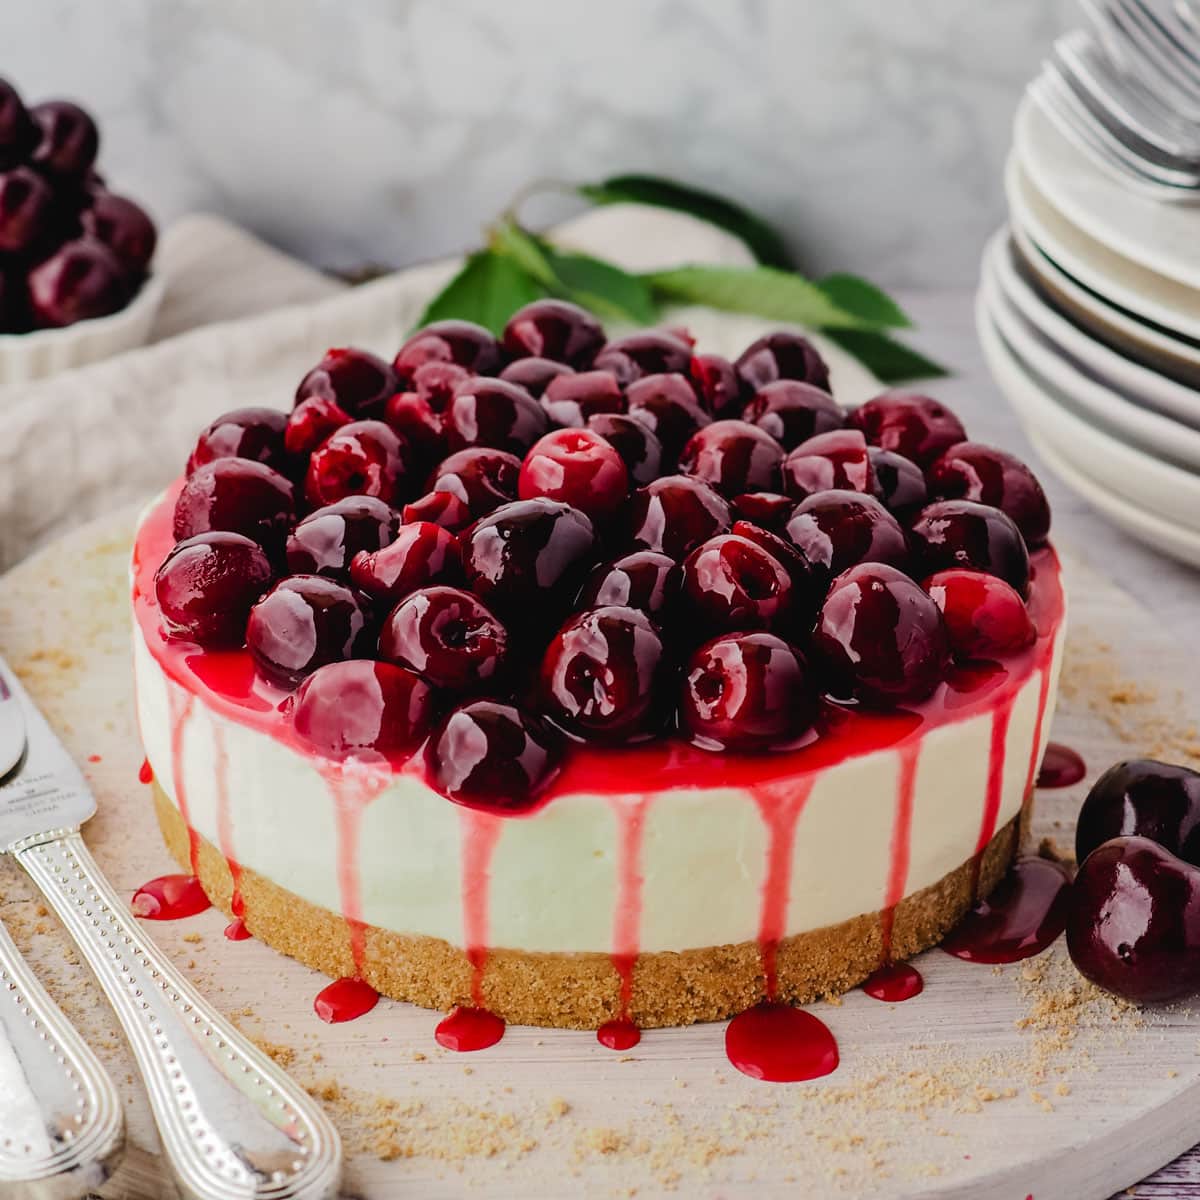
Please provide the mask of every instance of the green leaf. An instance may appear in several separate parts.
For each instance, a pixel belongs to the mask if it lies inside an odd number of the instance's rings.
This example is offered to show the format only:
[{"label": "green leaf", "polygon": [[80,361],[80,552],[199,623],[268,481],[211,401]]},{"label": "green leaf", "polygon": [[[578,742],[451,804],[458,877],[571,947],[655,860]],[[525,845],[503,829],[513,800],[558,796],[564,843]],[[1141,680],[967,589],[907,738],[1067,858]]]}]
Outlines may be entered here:
[{"label": "green leaf", "polygon": [[417,322],[417,327],[442,319],[455,318],[473,321],[499,335],[513,311],[525,304],[547,295],[547,289],[512,257],[489,250],[483,250],[470,255],[459,272],[428,305]]},{"label": "green leaf", "polygon": [[880,289],[868,281],[856,276],[847,274],[832,274],[821,280],[817,285],[831,301],[844,311],[867,320],[880,327],[910,328],[912,323],[900,307]]},{"label": "green leaf", "polygon": [[732,201],[702,189],[651,175],[628,174],[612,177],[599,183],[580,185],[578,192],[595,204],[642,203],[688,213],[726,230],[743,240],[761,264],[788,268],[792,261],[786,245],[777,231],[761,218]]},{"label": "green leaf", "polygon": [[628,273],[611,263],[586,255],[557,250],[543,241],[541,246],[554,274],[557,286],[561,287],[564,295],[603,318],[643,325],[652,324],[657,320],[659,313],[652,288],[642,277]]},{"label": "green leaf", "polygon": [[891,384],[944,376],[948,374],[946,369],[902,343],[878,331],[841,329],[822,331],[832,340],[865,365],[883,382]]},{"label": "green leaf", "polygon": [[513,259],[525,272],[537,280],[547,289],[554,290],[556,282],[554,272],[547,255],[547,246],[513,220],[503,217],[489,230],[489,245],[492,250]]}]

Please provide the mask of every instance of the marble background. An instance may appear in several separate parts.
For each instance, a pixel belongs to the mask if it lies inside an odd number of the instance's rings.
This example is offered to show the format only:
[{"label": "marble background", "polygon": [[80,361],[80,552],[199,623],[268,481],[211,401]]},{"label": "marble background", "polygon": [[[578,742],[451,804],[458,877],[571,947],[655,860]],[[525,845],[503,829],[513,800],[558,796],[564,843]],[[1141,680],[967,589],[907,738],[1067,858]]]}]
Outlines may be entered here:
[{"label": "marble background", "polygon": [[[893,286],[971,282],[983,240],[1002,218],[1000,176],[1015,102],[1056,32],[1077,19],[1073,0],[354,0],[7,0],[0,7],[0,69],[33,99],[65,94],[88,103],[103,124],[102,165],[112,184],[144,199],[161,220],[198,208],[224,213],[292,252],[324,266],[410,263],[474,244],[485,222],[532,178],[586,179],[635,168],[660,172],[734,194],[776,220],[810,270],[854,269]],[[558,215],[559,201],[529,208],[530,218]]]}]

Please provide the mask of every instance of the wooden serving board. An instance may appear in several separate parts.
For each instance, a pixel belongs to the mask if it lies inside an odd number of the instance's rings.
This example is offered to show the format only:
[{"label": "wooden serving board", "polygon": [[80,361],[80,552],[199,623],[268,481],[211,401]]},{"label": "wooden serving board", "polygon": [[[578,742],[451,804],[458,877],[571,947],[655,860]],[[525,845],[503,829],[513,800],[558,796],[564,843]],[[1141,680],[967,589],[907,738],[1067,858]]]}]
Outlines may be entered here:
[{"label": "wooden serving board", "polygon": [[[1060,943],[1037,959],[1001,968],[965,964],[936,950],[919,958],[926,991],[902,1005],[884,1005],[858,992],[814,1008],[838,1038],[843,1062],[835,1074],[807,1086],[752,1082],[726,1063],[721,1024],[650,1032],[630,1055],[608,1052],[587,1033],[511,1027],[499,1046],[471,1056],[442,1051],[432,1039],[436,1014],[386,1000],[358,1022],[326,1027],[311,1011],[322,978],[254,941],[231,943],[222,936],[225,919],[213,910],[189,921],[150,925],[152,935],[216,1005],[326,1103],[347,1144],[349,1191],[360,1197],[557,1196],[578,1188],[591,1195],[829,1196],[970,1198],[974,1200],[1100,1200],[1151,1172],[1200,1138],[1200,1013],[1184,1005],[1150,1013],[1120,1005],[1081,981]],[[68,535],[0,579],[0,646],[96,786],[100,810],[87,832],[95,855],[121,893],[174,868],[159,840],[146,789],[137,783],[141,754],[132,717],[126,563],[134,515],[128,511]],[[1072,628],[1055,737],[1081,750],[1094,774],[1131,752],[1200,761],[1200,737],[1187,719],[1193,693],[1174,682],[1183,663],[1127,594],[1068,560]],[[132,1151],[106,1196],[158,1198],[156,1139],[130,1055],[98,991],[61,929],[14,867],[0,863],[0,914],[53,993],[101,1054],[126,1098]],[[1035,831],[1069,853],[1082,786],[1038,795]]]}]

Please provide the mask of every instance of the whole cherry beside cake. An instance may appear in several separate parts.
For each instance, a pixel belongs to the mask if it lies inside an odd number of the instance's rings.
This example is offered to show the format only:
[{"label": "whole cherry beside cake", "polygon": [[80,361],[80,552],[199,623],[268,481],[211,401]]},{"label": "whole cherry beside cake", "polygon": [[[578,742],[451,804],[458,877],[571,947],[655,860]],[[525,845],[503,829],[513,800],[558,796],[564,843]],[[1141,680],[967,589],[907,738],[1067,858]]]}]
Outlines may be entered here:
[{"label": "whole cherry beside cake", "polygon": [[820,352],[798,333],[773,332],[728,361],[672,329],[609,339],[592,314],[546,299],[514,313],[501,337],[465,321],[440,321],[414,334],[390,361],[359,349],[334,348],[301,379],[290,416],[263,407],[219,415],[200,436],[182,479],[143,516],[132,564],[138,715],[169,848],[256,937],[331,975],[424,1005],[525,1023],[611,1030],[606,1044],[629,1044],[629,1029],[710,1020],[835,994],[937,942],[1003,875],[1016,850],[1054,705],[1065,605],[1044,495],[1027,468],[969,436],[948,408],[924,395],[889,391],[850,412],[837,405]]}]

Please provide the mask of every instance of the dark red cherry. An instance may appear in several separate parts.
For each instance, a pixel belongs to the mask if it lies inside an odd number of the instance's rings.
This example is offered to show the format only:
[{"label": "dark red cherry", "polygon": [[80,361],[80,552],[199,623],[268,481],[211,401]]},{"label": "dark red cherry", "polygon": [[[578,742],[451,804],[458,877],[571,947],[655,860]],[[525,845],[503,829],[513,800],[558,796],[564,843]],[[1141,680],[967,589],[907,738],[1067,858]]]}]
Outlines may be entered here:
[{"label": "dark red cherry", "polygon": [[295,396],[296,404],[314,396],[335,401],[338,406],[357,420],[382,418],[388,398],[400,389],[400,381],[392,367],[381,358],[364,350],[353,348],[333,348],[328,350],[322,360],[306,374],[298,386]]},{"label": "dark red cherry", "polygon": [[790,379],[779,379],[760,388],[745,406],[742,413],[743,419],[761,428],[776,439],[787,452],[812,437],[843,428],[846,419],[845,414],[828,392],[814,385]]},{"label": "dark red cherry", "polygon": [[875,480],[866,442],[860,431],[848,429],[840,429],[817,435],[802,443],[789,454],[783,464],[782,474],[784,490],[798,500],[824,491],[835,490],[874,493]]},{"label": "dark red cherry", "polygon": [[272,554],[281,547],[295,516],[292,484],[280,474],[262,463],[240,458],[222,458],[199,467],[187,478],[176,501],[173,526],[175,539],[180,541],[202,533],[221,530],[241,533],[260,543]]},{"label": "dark red cherry", "polygon": [[46,239],[55,217],[54,192],[49,183],[37,172],[25,165],[0,173],[0,252],[11,255],[26,255],[35,251]]},{"label": "dark red cherry", "polygon": [[759,543],[735,534],[717,535],[695,549],[683,563],[684,596],[699,628],[709,633],[777,627],[791,614],[792,581],[784,565]]},{"label": "dark red cherry", "polygon": [[563,755],[563,737],[547,723],[507,703],[489,699],[477,699],[452,710],[431,737],[426,750],[426,768],[435,787],[453,801],[471,807],[496,811],[518,812],[531,808],[544,788],[550,784],[559,771]]},{"label": "dark red cherry", "polygon": [[25,159],[33,147],[38,136],[38,131],[15,88],[6,80],[0,79],[0,169],[4,169]]},{"label": "dark red cherry", "polygon": [[822,606],[813,635],[812,650],[832,693],[839,698],[854,698],[867,704],[887,707],[925,700],[944,678],[950,661],[949,641],[941,612],[929,595],[906,574],[881,562],[864,562],[836,577]]},{"label": "dark red cherry", "polygon": [[223,531],[201,534],[177,543],[155,574],[155,594],[166,632],[170,637],[192,641],[210,647],[239,646],[243,643],[249,610],[271,583],[272,569],[264,550],[254,541],[238,533]]},{"label": "dark red cherry", "polygon": [[1045,542],[1050,528],[1050,510],[1043,489],[1031,470],[1021,461],[1009,453],[983,444],[966,441],[952,445],[928,470],[928,481],[932,494],[937,497],[966,499],[999,508],[1011,517],[1029,546],[1036,546]]},{"label": "dark red cherry", "polygon": [[603,347],[597,355],[593,364],[594,368],[612,372],[623,387],[645,376],[669,373],[688,373],[690,366],[692,352],[690,344],[676,335],[663,330],[648,330],[613,340]]},{"label": "dark red cherry", "polygon": [[741,493],[733,497],[731,505],[735,519],[747,522],[778,533],[782,531],[796,506],[796,500],[778,492],[760,492]]},{"label": "dark red cherry", "polygon": [[813,495],[800,503],[785,526],[785,537],[797,549],[812,569],[815,578],[826,582],[855,564],[866,562],[885,563],[902,569],[908,562],[908,550],[904,532],[895,518],[872,496],[851,491],[830,491]]},{"label": "dark red cherry", "polygon": [[475,595],[450,586],[433,586],[414,591],[394,607],[384,624],[379,643],[380,658],[418,673],[435,688],[455,691],[478,690],[492,684],[504,665],[508,642],[506,628]]},{"label": "dark red cherry", "polygon": [[919,576],[926,576],[950,567],[971,567],[1005,579],[1022,597],[1027,596],[1029,581],[1029,556],[1018,528],[1007,515],[997,508],[964,500],[945,500],[929,504],[918,513],[910,528],[910,541]]},{"label": "dark red cherry", "polygon": [[541,299],[526,305],[512,315],[505,327],[502,339],[503,348],[512,358],[539,357],[562,362],[576,368],[588,367],[605,343],[604,329],[593,315],[576,305],[558,299]]},{"label": "dark red cherry", "polygon": [[732,518],[728,503],[708,485],[681,475],[660,477],[634,492],[629,502],[630,540],[634,547],[659,551],[679,562],[694,548],[710,538],[729,529]]},{"label": "dark red cherry", "polygon": [[715,418],[736,416],[740,403],[740,385],[732,363],[721,355],[706,353],[692,356],[689,370],[689,377],[699,400],[707,412]]},{"label": "dark red cherry", "polygon": [[780,486],[783,451],[775,439],[758,427],[739,420],[718,420],[697,431],[685,445],[679,459],[679,472],[707,483],[728,498],[751,491],[775,491]]},{"label": "dark red cherry", "polygon": [[55,176],[74,179],[84,176],[96,159],[99,143],[99,135],[96,125],[88,113],[77,105],[68,101],[59,100],[44,102],[32,107],[28,112],[38,129],[38,139],[31,156],[32,163],[40,169]]},{"label": "dark red cherry", "polygon": [[150,218],[142,208],[130,199],[101,189],[92,196],[91,203],[81,211],[80,220],[83,232],[110,247],[132,275],[141,276],[149,266],[157,241],[156,229]]},{"label": "dark red cherry", "polygon": [[822,569],[816,568],[789,542],[772,531],[743,520],[735,520],[730,532],[757,545],[784,567],[792,583],[792,606],[797,620],[806,620],[814,615],[823,597],[828,580]]},{"label": "dark red cherry", "polygon": [[623,503],[628,491],[628,472],[617,450],[597,433],[586,429],[559,429],[547,434],[537,442],[527,454],[521,468],[517,491],[522,500],[542,496],[569,504],[594,520],[600,520],[612,515]]},{"label": "dark red cherry", "polygon": [[636,551],[607,564],[596,567],[585,582],[575,605],[577,609],[589,609],[615,605],[638,609],[661,623],[677,606],[682,586],[682,572],[679,564],[665,555],[652,551]]},{"label": "dark red cherry", "polygon": [[1012,587],[1003,580],[983,572],[964,568],[953,568],[939,572],[925,580],[923,586],[943,614],[952,652],[958,660],[999,658],[1015,653],[1029,646],[1035,640],[1035,629],[1022,599]]},{"label": "dark red cherry", "polygon": [[509,502],[476,522],[460,539],[465,577],[469,588],[507,619],[536,624],[541,612],[560,610],[575,592],[583,574],[594,559],[595,535],[590,519],[567,504],[543,498]]},{"label": "dark red cherry", "polygon": [[352,422],[353,418],[333,400],[327,397],[313,396],[300,402],[288,417],[284,439],[287,452],[297,458],[307,458],[336,430]]},{"label": "dark red cherry", "polygon": [[388,663],[357,659],[324,665],[304,680],[295,694],[293,724],[297,735],[317,752],[332,759],[361,758],[376,762],[381,758],[393,760],[410,755],[427,736],[435,716],[433,693],[418,675]]},{"label": "dark red cherry", "polygon": [[1081,863],[1099,845],[1113,837],[1135,835],[1149,838],[1193,865],[1200,865],[1200,774],[1183,766],[1146,759],[1122,761],[1108,769],[1093,785],[1079,813],[1076,829],[1076,860]]},{"label": "dark red cherry", "polygon": [[108,247],[99,242],[87,238],[67,242],[30,272],[27,278],[31,311],[36,324],[42,327],[62,327],[108,315],[124,307],[130,297],[129,282],[122,264]]},{"label": "dark red cherry", "polygon": [[847,421],[853,427],[861,430],[869,443],[897,453],[926,468],[952,445],[966,439],[965,429],[955,415],[937,400],[917,393],[890,391],[875,398],[848,413]]},{"label": "dark red cherry", "polygon": [[660,475],[663,463],[662,445],[656,435],[642,422],[628,415],[600,413],[587,418],[587,428],[601,436],[615,448],[625,464],[631,483],[635,486],[644,486]]},{"label": "dark red cherry", "polygon": [[390,544],[398,535],[400,515],[382,500],[366,495],[353,495],[313,511],[296,525],[286,542],[286,558],[289,571],[294,574],[316,574],[345,578],[349,573],[352,561],[360,552],[377,551]]},{"label": "dark red cherry", "polygon": [[925,477],[919,466],[897,453],[871,446],[868,453],[874,479],[873,491],[887,509],[902,518],[910,515],[926,504],[928,497]]},{"label": "dark red cherry", "polygon": [[0,333],[14,333],[27,331],[30,324],[28,294],[24,279],[15,271],[0,271]]},{"label": "dark red cherry", "polygon": [[583,427],[591,416],[598,413],[623,413],[626,408],[625,398],[614,376],[606,371],[587,371],[577,374],[561,375],[550,381],[541,398],[541,404],[551,422],[559,426]]},{"label": "dark red cherry", "polygon": [[383,420],[410,450],[411,454],[424,462],[437,461],[445,456],[447,445],[441,415],[433,409],[428,399],[415,391],[397,393],[389,398],[385,408]]},{"label": "dark red cherry", "polygon": [[455,452],[442,461],[432,474],[428,485],[431,491],[451,493],[466,505],[475,517],[484,515],[504,503],[516,498],[521,462],[517,456],[506,451],[485,447],[476,447]]},{"label": "dark red cherry", "polygon": [[350,576],[353,582],[383,608],[393,606],[417,589],[436,584],[455,584],[461,580],[461,561],[456,538],[451,532],[431,522],[418,521],[402,525],[392,540],[380,547],[360,550],[350,561]]},{"label": "dark red cherry", "polygon": [[398,498],[405,476],[404,445],[393,431],[380,420],[359,420],[337,429],[311,456],[305,482],[305,495],[311,506],[320,507],[352,495],[372,496],[391,503]]},{"label": "dark red cherry", "polygon": [[408,389],[424,400],[435,413],[440,414],[444,412],[458,386],[472,378],[472,372],[460,365],[449,362],[430,361],[420,365],[412,373]]},{"label": "dark red cherry", "polygon": [[626,392],[629,415],[640,421],[657,436],[662,445],[664,455],[674,462],[686,443],[697,431],[710,423],[711,419],[701,406],[690,384],[684,375],[676,373],[647,375],[630,384]]},{"label": "dark red cherry", "polygon": [[510,363],[500,372],[498,378],[521,387],[536,399],[542,397],[550,383],[557,378],[574,374],[574,369],[566,364],[542,357],[518,358]]},{"label": "dark red cherry", "polygon": [[504,364],[499,342],[487,329],[468,321],[451,319],[435,322],[416,332],[404,343],[392,364],[403,380],[411,380],[418,367],[427,362],[443,362],[456,364],[475,374],[492,374]]},{"label": "dark red cherry", "polygon": [[220,458],[241,458],[261,462],[282,474],[287,474],[291,464],[284,443],[288,419],[287,415],[277,410],[265,408],[244,408],[229,412],[213,421],[201,434],[187,464],[187,474],[191,474],[197,467]]},{"label": "dark red cherry", "polygon": [[810,729],[817,713],[817,688],[805,659],[796,648],[774,634],[763,632],[725,634],[708,642],[694,652],[687,667],[678,713],[681,732],[698,746],[713,751],[758,752],[792,749]]},{"label": "dark red cherry", "polygon": [[587,741],[626,743],[650,738],[662,728],[667,715],[661,702],[667,664],[662,637],[646,613],[630,607],[608,606],[576,614],[564,624],[547,649],[542,661],[540,680],[543,713],[568,734]]},{"label": "dark red cherry", "polygon": [[428,522],[456,534],[468,527],[475,518],[467,504],[456,495],[448,491],[432,491],[403,507],[402,519],[405,524]]},{"label": "dark red cherry", "polygon": [[1096,985],[1137,1004],[1161,1003],[1193,996],[1200,990],[1200,869],[1183,861],[1162,846],[1144,837],[1119,837],[1103,843],[1084,860],[1072,885],[1066,934],[1068,951],[1077,969]]},{"label": "dark red cherry", "polygon": [[318,575],[293,575],[278,582],[251,610],[245,631],[246,644],[261,675],[285,687],[293,687],[322,665],[369,654],[372,647],[372,633],[365,604],[359,595],[342,583]]},{"label": "dark red cherry", "polygon": [[764,387],[780,379],[795,380],[829,391],[829,370],[821,355],[809,340],[797,334],[785,331],[778,331],[755,340],[739,357],[734,364],[745,398],[751,398]]},{"label": "dark red cherry", "polygon": [[476,376],[457,387],[443,415],[443,423],[447,444],[452,451],[472,447],[491,447],[522,455],[549,427],[548,418],[538,402],[519,386],[496,379]]}]

